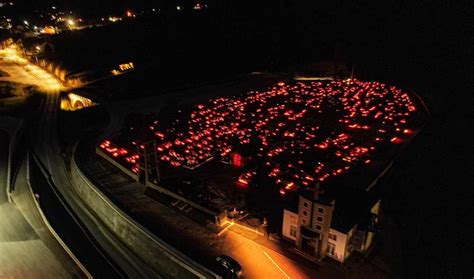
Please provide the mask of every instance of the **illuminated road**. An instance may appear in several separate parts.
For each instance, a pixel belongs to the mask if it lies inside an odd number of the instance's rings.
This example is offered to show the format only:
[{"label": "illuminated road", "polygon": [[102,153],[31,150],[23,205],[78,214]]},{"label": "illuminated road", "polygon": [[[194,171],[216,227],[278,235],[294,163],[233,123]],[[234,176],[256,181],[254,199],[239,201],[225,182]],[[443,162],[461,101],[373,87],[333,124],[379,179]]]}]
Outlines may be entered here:
[{"label": "illuminated road", "polygon": [[21,58],[13,48],[7,48],[5,49],[0,49],[0,66],[3,71],[10,75],[6,77],[0,77],[0,81],[8,81],[38,86],[40,90],[48,92],[61,90],[63,87],[60,82],[51,75],[37,66],[29,63],[26,59]]},{"label": "illuminated road", "polygon": [[[7,175],[7,168],[6,164],[9,151],[9,138],[7,133],[0,129],[0,278],[29,278],[33,277],[42,278],[68,278],[82,276],[75,264],[61,248],[54,238],[45,227],[41,227],[42,221],[38,219],[36,220],[26,219],[18,209],[16,205],[8,202],[6,187]],[[4,71],[8,73],[11,77],[1,77],[0,81],[23,82],[21,83],[40,85],[40,82],[34,77],[32,73],[26,71],[22,67],[7,60],[0,59],[0,68]],[[0,57],[3,57],[9,53],[4,50],[0,50]],[[25,176],[17,182],[26,185]],[[27,210],[33,211],[37,209],[32,204]],[[58,83],[55,81],[47,85],[50,86]],[[30,221],[34,221],[36,225],[32,226]]]},{"label": "illuminated road", "polygon": [[338,274],[331,272],[325,268],[320,268],[315,264],[310,268],[268,248],[261,245],[229,229],[222,233],[226,246],[227,253],[241,264],[244,272],[245,278],[262,278],[281,279],[316,278],[321,279],[338,278],[343,278],[342,274]]},{"label": "illuminated road", "polygon": [[76,248],[74,252],[92,275],[99,277],[114,278],[123,278],[130,274],[146,278],[158,277],[117,241],[111,233],[98,225],[100,223],[82,203],[81,199],[71,189],[73,188],[63,159],[61,155],[59,142],[57,136],[57,120],[59,105],[59,93],[63,86],[49,73],[21,58],[12,48],[0,50],[0,69],[7,73],[11,76],[0,79],[4,81],[19,82],[24,84],[37,86],[40,91],[44,93],[39,109],[39,114],[30,116],[29,144],[34,147],[35,153],[51,177],[52,184],[46,183],[40,187],[49,187],[45,193],[49,193],[48,198],[53,198],[55,205],[42,203],[43,211],[52,213],[47,217],[54,228],[62,237],[65,241],[69,240],[68,246]]}]

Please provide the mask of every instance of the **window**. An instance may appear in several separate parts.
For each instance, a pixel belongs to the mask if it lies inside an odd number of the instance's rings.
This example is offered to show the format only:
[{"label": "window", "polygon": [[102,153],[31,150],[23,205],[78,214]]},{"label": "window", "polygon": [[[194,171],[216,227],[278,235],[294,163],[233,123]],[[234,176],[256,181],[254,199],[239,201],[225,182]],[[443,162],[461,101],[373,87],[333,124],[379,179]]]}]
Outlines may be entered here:
[{"label": "window", "polygon": [[320,225],[316,225],[316,230],[321,230],[322,228]]},{"label": "window", "polygon": [[303,210],[303,215],[306,216],[307,216],[307,211],[305,210]]},{"label": "window", "polygon": [[335,234],[329,233],[328,238],[333,240],[336,241],[337,241],[337,236]]},{"label": "window", "polygon": [[297,232],[297,228],[294,226],[290,226],[290,235],[294,237],[296,237]]},{"label": "window", "polygon": [[319,222],[323,222],[323,218],[319,216],[317,218],[318,223]]},{"label": "window", "polygon": [[331,243],[328,243],[328,254],[332,256],[336,255],[335,254],[335,244]]},{"label": "window", "polygon": [[298,221],[298,217],[294,215],[291,215],[290,218],[290,223],[297,223]]},{"label": "window", "polygon": [[318,212],[320,213],[324,213],[324,208],[318,207]]},{"label": "window", "polygon": [[304,219],[302,219],[302,223],[306,225],[306,220]]},{"label": "window", "polygon": [[307,202],[303,202],[303,206],[306,208],[308,208],[308,203]]}]

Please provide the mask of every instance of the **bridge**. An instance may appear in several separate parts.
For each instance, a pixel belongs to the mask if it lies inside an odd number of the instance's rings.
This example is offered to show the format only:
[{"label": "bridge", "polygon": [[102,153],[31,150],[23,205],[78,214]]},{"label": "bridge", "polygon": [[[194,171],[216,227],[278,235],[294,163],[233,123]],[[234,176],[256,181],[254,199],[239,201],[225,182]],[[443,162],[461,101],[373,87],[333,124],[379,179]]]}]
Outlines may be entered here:
[{"label": "bridge", "polygon": [[61,98],[61,108],[62,110],[71,111],[81,110],[81,109],[97,105],[96,103],[95,103],[90,99],[80,95],[73,93],[67,93],[67,95],[66,96]]}]

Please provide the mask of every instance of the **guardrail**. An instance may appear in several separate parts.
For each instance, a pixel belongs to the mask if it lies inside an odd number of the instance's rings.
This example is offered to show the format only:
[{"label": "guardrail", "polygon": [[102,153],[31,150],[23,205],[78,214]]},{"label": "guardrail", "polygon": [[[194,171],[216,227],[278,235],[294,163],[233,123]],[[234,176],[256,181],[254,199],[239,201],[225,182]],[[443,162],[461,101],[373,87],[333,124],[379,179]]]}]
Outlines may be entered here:
[{"label": "guardrail", "polygon": [[[43,211],[32,189],[30,179],[30,159],[29,152],[27,152],[26,163],[26,174],[27,188],[31,198],[33,201],[36,208],[40,216],[43,223],[53,236],[60,245],[68,255],[74,262],[84,274],[87,278],[91,279],[94,277],[90,273],[75,255],[50,224]],[[37,161],[37,163],[39,168],[41,169],[41,167]]]},{"label": "guardrail", "polygon": [[16,148],[17,140],[18,135],[20,132],[24,122],[23,119],[20,119],[18,124],[15,127],[14,131],[5,130],[8,135],[9,139],[9,142],[7,158],[6,184],[6,190],[9,203],[10,202],[12,202],[11,193],[13,189],[12,188],[12,178],[11,174],[12,168],[12,163],[13,153]]},{"label": "guardrail", "polygon": [[138,175],[134,173],[128,169],[123,166],[119,163],[114,160],[100,149],[99,147],[96,147],[96,151],[95,149],[96,154],[103,158],[118,168],[124,173],[131,177],[133,180],[138,181]]},{"label": "guardrail", "polygon": [[218,213],[211,210],[192,201],[181,196],[165,188],[160,186],[157,184],[150,182],[148,182],[146,186],[156,190],[157,191],[178,200],[182,201],[199,210],[217,218],[218,214]]},{"label": "guardrail", "polygon": [[106,227],[116,235],[118,239],[139,258],[155,271],[168,277],[177,278],[222,278],[218,275],[197,263],[172,247],[149,231],[120,209],[103,194],[81,171],[77,164],[74,155],[77,147],[77,143],[73,150],[73,155],[71,161],[72,180],[75,185],[75,190],[79,196],[97,217],[104,223]]}]

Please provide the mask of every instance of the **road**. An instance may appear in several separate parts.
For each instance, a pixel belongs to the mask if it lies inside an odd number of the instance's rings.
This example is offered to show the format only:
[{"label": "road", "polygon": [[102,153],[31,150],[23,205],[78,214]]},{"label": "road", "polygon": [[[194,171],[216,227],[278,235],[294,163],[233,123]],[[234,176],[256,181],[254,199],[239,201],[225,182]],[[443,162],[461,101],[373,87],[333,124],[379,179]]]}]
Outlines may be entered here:
[{"label": "road", "polygon": [[228,253],[232,257],[238,261],[243,267],[245,278],[271,278],[275,279],[302,278],[311,278],[300,272],[299,268],[294,266],[295,263],[284,256],[273,251],[259,244],[258,244],[235,232],[229,230],[224,233],[226,234],[225,239],[231,248]]},{"label": "road", "polygon": [[0,49],[0,66],[3,71],[10,75],[6,77],[0,77],[0,81],[6,81],[19,83],[36,86],[45,91],[51,91],[58,90],[62,89],[62,85],[56,79],[40,68],[34,65],[29,64],[28,61],[18,56],[14,50],[10,48],[5,49]]},{"label": "road", "polygon": [[66,270],[60,262],[67,259],[59,259],[60,254],[52,252],[35,230],[17,208],[14,204],[8,202],[6,187],[6,166],[7,162],[9,138],[6,132],[0,130],[0,278],[25,278],[34,276],[40,278],[71,278],[74,272],[70,269]]},{"label": "road", "polygon": [[227,254],[238,261],[242,266],[245,278],[252,279],[266,278],[277,279],[303,279],[316,278],[320,279],[341,278],[345,276],[339,271],[315,264],[309,262],[305,264],[299,261],[298,262],[278,252],[277,243],[273,250],[260,244],[252,240],[253,237],[251,233],[244,232],[245,236],[241,234],[242,230],[235,227],[237,225],[228,225],[227,229],[223,230],[220,235],[223,239]]},{"label": "road", "polygon": [[[53,76],[19,56],[17,52],[12,49],[2,49],[0,53],[0,69],[8,73],[9,77],[1,78],[6,81],[19,82],[29,85],[34,85],[43,93],[38,113],[28,112],[29,116],[27,122],[29,127],[28,136],[30,148],[35,153],[40,165],[44,166],[43,171],[50,179],[34,186],[41,187],[41,192],[48,196],[39,199],[41,206],[51,224],[68,246],[76,248],[74,252],[92,275],[97,277],[122,278],[132,275],[149,278],[158,276],[147,267],[118,242],[110,232],[101,227],[100,223],[82,203],[79,197],[75,196],[60,149],[59,141],[57,137],[57,122],[60,90],[64,89],[61,83]],[[50,203],[44,203],[47,199]]]}]

